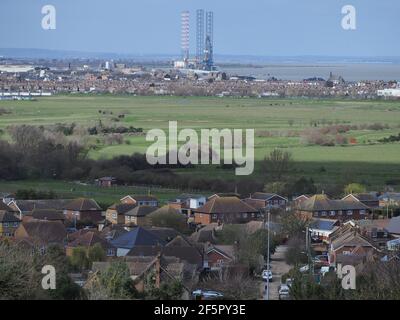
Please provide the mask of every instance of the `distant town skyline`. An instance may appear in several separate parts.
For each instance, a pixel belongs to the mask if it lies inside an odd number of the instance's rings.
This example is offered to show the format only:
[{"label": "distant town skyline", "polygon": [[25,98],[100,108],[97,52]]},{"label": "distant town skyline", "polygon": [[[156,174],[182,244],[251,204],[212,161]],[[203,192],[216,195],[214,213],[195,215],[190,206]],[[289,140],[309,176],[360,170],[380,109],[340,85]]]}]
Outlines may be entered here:
[{"label": "distant town skyline", "polygon": [[[191,13],[190,52],[192,57],[195,53],[195,12],[198,7],[213,11],[215,15],[215,54],[221,55],[282,56],[360,56],[364,57],[387,56],[400,56],[400,43],[395,41],[400,25],[398,14],[400,10],[400,2],[396,0],[371,0],[367,2],[363,0],[333,0],[329,1],[311,0],[304,1],[286,0],[250,0],[244,1],[212,0],[134,0],[87,0],[83,1],[47,0],[2,0],[0,4],[0,48],[30,48],[87,52],[104,52],[124,54],[155,54],[178,55],[180,51],[180,11],[187,10]],[[341,27],[342,7],[351,4],[357,9],[357,30],[347,31]],[[53,30],[43,30],[41,23],[43,16],[41,8],[49,4],[56,7],[57,28]]]}]

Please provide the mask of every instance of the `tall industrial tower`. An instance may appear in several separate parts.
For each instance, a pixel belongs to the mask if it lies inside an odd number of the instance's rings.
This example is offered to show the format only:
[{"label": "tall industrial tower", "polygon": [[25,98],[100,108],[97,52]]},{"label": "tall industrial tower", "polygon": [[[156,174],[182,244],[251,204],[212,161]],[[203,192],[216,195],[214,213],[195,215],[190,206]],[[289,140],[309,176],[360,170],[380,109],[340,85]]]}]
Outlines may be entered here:
[{"label": "tall industrial tower", "polygon": [[213,32],[214,34],[214,15],[212,11],[208,11],[206,14],[206,38],[205,42],[204,61],[205,67],[210,71],[214,63],[213,60],[214,40],[213,42],[214,37]]},{"label": "tall industrial tower", "polygon": [[204,34],[204,20],[205,14],[203,9],[198,9],[196,12],[197,19],[196,20],[196,27],[197,25],[196,34],[196,59],[199,64],[203,59],[205,41]]},{"label": "tall industrial tower", "polygon": [[189,59],[190,39],[190,15],[189,11],[183,11],[181,14],[181,45],[183,60],[186,64]]}]

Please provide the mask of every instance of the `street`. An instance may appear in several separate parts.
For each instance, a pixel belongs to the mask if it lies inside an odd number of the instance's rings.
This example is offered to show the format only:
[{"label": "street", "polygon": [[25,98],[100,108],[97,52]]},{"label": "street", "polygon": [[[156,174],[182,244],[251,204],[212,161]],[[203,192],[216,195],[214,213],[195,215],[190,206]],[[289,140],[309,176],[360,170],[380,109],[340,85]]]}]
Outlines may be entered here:
[{"label": "street", "polygon": [[[270,259],[271,268],[273,276],[273,281],[269,283],[269,300],[279,300],[278,288],[281,283],[281,276],[289,271],[291,268],[285,261],[284,256],[287,249],[287,245],[281,245],[276,248],[276,252],[272,255]],[[263,295],[263,299],[267,301],[267,294],[264,290],[267,284],[266,282],[263,282],[262,287]]]}]

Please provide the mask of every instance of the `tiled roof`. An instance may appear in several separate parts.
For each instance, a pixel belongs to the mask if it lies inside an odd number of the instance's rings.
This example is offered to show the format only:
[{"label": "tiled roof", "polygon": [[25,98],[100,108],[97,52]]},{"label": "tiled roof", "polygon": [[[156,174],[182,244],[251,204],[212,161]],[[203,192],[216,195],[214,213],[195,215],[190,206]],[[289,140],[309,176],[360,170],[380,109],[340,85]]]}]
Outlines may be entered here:
[{"label": "tiled roof", "polygon": [[149,195],[128,195],[121,199],[121,200],[126,198],[129,197],[137,201],[158,201],[158,200],[155,196]]},{"label": "tiled roof", "polygon": [[330,231],[334,229],[335,225],[336,223],[337,225],[338,220],[322,219],[313,219],[310,225],[310,228],[314,229]]},{"label": "tiled roof", "polygon": [[214,214],[221,213],[226,214],[245,213],[249,213],[258,212],[258,210],[245,203],[245,202],[236,197],[215,197],[210,200],[203,206],[195,210],[196,212],[203,213]]},{"label": "tiled roof", "polygon": [[149,206],[135,206],[135,207],[126,212],[125,211],[125,215],[130,216],[143,217],[157,210],[157,207]]},{"label": "tiled roof", "polygon": [[0,211],[4,211],[11,212],[14,211],[2,201],[0,201]]},{"label": "tiled roof", "polygon": [[343,210],[341,211],[350,210],[365,210],[369,208],[362,203],[358,201],[354,200],[355,201],[347,200],[333,200],[329,199],[326,195],[322,194],[320,195],[316,195],[298,204],[298,208],[303,211],[330,211],[330,210],[334,211]]},{"label": "tiled roof", "polygon": [[29,238],[39,241],[46,244],[55,243],[63,243],[67,235],[66,230],[64,224],[58,221],[29,221],[22,224],[23,228],[25,229],[27,233]]},{"label": "tiled roof", "polygon": [[15,203],[18,208],[23,212],[27,212],[31,211],[35,209],[54,209],[60,211],[64,211],[65,207],[71,200],[61,199],[47,199],[43,200],[14,200]]},{"label": "tiled roof", "polygon": [[80,198],[72,201],[67,204],[65,208],[66,210],[75,211],[98,211],[102,209],[100,207],[95,200],[91,199],[84,198]]},{"label": "tiled roof", "polygon": [[115,211],[119,214],[125,214],[129,211],[135,208],[137,206],[133,204],[124,204],[116,203],[118,204],[113,204],[109,209],[117,210]]},{"label": "tiled roof", "polygon": [[111,242],[115,247],[120,248],[131,249],[136,246],[142,245],[146,246],[165,245],[165,241],[157,237],[157,236],[141,227],[138,227],[130,231],[111,241]]},{"label": "tiled roof", "polygon": [[30,216],[34,219],[41,220],[65,220],[65,218],[64,214],[54,209],[35,209],[26,216]]}]

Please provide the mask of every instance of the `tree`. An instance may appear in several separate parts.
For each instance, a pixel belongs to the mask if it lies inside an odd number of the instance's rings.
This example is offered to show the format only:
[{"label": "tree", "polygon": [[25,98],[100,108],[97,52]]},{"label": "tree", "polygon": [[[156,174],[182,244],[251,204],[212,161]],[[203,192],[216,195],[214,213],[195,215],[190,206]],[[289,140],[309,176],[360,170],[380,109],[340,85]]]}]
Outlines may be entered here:
[{"label": "tree", "polygon": [[345,195],[346,194],[354,194],[366,192],[366,187],[363,185],[356,183],[352,183],[348,185],[344,188]]},{"label": "tree", "polygon": [[290,184],[286,184],[285,191],[286,194],[290,196],[306,194],[314,194],[317,192],[317,188],[314,183],[313,179],[308,179],[304,177],[301,177],[301,178]]},{"label": "tree", "polygon": [[87,256],[87,249],[83,247],[75,247],[77,248],[73,248],[72,255],[70,258],[71,265],[77,270],[81,271],[85,270],[89,268],[90,262]]},{"label": "tree", "polygon": [[147,299],[156,300],[179,300],[182,298],[183,290],[183,286],[181,282],[177,280],[171,280],[173,281],[163,282],[160,286],[160,288],[155,288],[154,286],[147,292],[146,293],[146,297]]},{"label": "tree", "polygon": [[262,165],[263,170],[267,176],[275,180],[280,180],[285,172],[286,173],[291,169],[293,161],[292,158],[292,153],[278,149],[274,149],[269,155],[269,156],[264,158]]},{"label": "tree", "polygon": [[100,243],[96,243],[94,246],[89,248],[88,253],[88,259],[90,263],[97,261],[103,261],[106,259],[106,255],[104,250]]},{"label": "tree", "polygon": [[131,299],[136,297],[137,293],[134,287],[133,282],[130,276],[130,272],[128,267],[126,263],[122,261],[118,261],[116,262],[112,262],[106,270],[100,274],[99,279],[99,283],[102,288],[109,298],[114,299]]},{"label": "tree", "polygon": [[181,233],[187,234],[186,233],[190,232],[187,222],[187,218],[176,210],[168,206],[165,206],[150,214],[146,217],[147,223],[152,226],[159,227],[173,228]]}]

